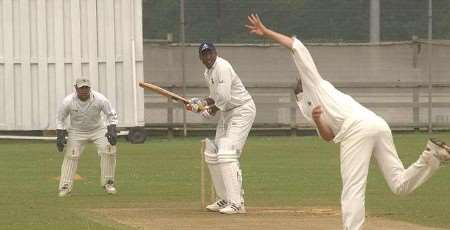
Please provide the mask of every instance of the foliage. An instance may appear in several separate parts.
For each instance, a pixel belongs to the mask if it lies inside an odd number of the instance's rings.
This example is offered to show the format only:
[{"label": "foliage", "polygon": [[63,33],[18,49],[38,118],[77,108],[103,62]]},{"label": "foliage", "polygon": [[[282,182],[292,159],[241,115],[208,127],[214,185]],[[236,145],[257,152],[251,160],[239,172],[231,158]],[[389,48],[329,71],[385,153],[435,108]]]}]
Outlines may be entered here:
[{"label": "foliage", "polygon": [[[195,1],[185,1],[186,41],[195,43],[205,40],[224,43],[252,43],[265,41],[248,35],[244,25],[246,21],[246,16],[252,13],[257,13],[262,16],[267,25],[283,33],[300,36],[304,40],[319,42],[335,41],[356,42],[367,42],[369,38],[369,1],[365,0],[239,0],[197,0]],[[408,0],[386,1],[380,0],[381,13],[381,37],[383,41],[410,40],[413,35],[417,35],[422,38],[427,38],[428,2],[421,0]],[[144,2],[144,37],[149,38],[164,38],[167,33],[173,33],[176,40],[179,39],[179,1],[171,0],[148,0]],[[448,0],[434,0],[434,29],[433,36],[437,39],[450,39],[449,13],[450,9]]]}]

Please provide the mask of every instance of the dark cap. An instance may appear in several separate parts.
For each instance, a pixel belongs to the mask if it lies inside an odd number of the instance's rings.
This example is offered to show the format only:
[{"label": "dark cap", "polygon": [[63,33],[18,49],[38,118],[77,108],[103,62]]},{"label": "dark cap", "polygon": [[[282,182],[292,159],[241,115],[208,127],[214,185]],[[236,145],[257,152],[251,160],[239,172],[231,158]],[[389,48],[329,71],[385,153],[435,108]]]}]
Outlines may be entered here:
[{"label": "dark cap", "polygon": [[205,51],[207,50],[211,50],[213,51],[215,50],[215,46],[212,43],[208,42],[204,42],[200,44],[199,49],[199,54],[200,54]]}]

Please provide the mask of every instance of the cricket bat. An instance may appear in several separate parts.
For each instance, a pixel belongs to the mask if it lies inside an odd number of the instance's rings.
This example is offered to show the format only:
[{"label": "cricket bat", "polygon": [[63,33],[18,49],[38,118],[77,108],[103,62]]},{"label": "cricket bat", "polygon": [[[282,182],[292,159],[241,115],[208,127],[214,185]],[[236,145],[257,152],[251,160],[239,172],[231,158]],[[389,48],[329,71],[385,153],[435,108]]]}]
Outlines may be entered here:
[{"label": "cricket bat", "polygon": [[180,102],[184,104],[189,104],[189,100],[179,95],[164,89],[156,85],[149,83],[143,82],[139,82],[139,86],[145,89],[150,90],[157,93],[161,95],[172,99],[176,101]]}]

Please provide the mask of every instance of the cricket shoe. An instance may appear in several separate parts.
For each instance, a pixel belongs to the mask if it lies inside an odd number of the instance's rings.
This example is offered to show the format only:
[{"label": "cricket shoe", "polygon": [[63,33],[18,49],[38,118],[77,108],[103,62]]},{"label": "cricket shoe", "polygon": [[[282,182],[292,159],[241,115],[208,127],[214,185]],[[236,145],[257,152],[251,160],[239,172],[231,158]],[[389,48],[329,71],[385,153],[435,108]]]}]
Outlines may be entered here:
[{"label": "cricket shoe", "polygon": [[68,185],[66,184],[64,185],[63,186],[63,187],[59,189],[59,191],[58,196],[61,197],[65,197],[69,195],[71,191],[70,190]]},{"label": "cricket shoe", "polygon": [[426,147],[427,149],[428,150],[432,152],[433,156],[440,160],[442,163],[446,163],[446,164],[450,163],[450,146],[448,145],[444,142],[435,138],[430,138],[428,142]]},{"label": "cricket shoe", "polygon": [[114,183],[112,180],[110,180],[104,185],[104,189],[106,193],[111,194],[115,194],[117,193],[117,189],[115,188]]},{"label": "cricket shoe", "polygon": [[207,210],[217,212],[221,209],[226,207],[228,203],[227,202],[227,201],[220,199],[222,200],[219,200],[207,206],[206,207]]},{"label": "cricket shoe", "polygon": [[243,214],[247,213],[244,205],[239,206],[233,203],[232,203],[223,208],[218,211],[223,214]]}]

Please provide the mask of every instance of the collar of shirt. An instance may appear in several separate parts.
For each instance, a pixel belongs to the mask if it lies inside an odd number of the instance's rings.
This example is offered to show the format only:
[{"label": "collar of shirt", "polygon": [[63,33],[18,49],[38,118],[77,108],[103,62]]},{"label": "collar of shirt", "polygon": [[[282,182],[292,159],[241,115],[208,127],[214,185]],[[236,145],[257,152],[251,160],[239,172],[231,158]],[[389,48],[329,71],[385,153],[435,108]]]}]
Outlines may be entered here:
[{"label": "collar of shirt", "polygon": [[217,63],[220,57],[218,56],[217,56],[215,61],[211,68],[208,69],[207,67],[206,70],[209,74],[210,73],[214,70],[217,65]]},{"label": "collar of shirt", "polygon": [[77,94],[76,92],[75,94],[75,99],[78,103],[83,104],[85,104],[93,101],[94,99],[93,91],[91,90],[90,92],[89,99],[85,101],[80,100],[80,99]]},{"label": "collar of shirt", "polygon": [[77,106],[79,111],[85,113],[91,105],[92,104],[94,100],[94,96],[92,91],[91,90],[89,99],[85,101],[80,100],[77,95],[75,95],[76,99],[76,106]]}]

